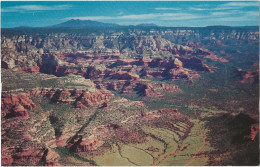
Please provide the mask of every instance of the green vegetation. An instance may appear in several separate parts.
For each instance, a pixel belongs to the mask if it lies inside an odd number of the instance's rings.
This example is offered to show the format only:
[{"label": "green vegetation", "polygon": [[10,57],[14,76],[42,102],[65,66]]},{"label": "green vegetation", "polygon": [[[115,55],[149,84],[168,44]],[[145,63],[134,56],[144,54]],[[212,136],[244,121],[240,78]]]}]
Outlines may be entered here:
[{"label": "green vegetation", "polygon": [[67,75],[63,77],[57,77],[50,75],[40,73],[38,74],[33,74],[20,72],[16,72],[8,70],[2,69],[2,73],[3,91],[7,91],[26,92],[33,90],[31,89],[40,88],[44,88],[65,89],[80,89],[92,91],[96,91],[94,90],[96,89],[90,86],[86,86],[85,84],[81,84],[80,82],[84,82],[87,83],[88,81],[91,86],[92,82],[80,76],[71,74]]},{"label": "green vegetation", "polygon": [[152,156],[148,154],[144,151],[140,149],[138,149],[132,146],[125,145],[124,144],[122,148],[121,146],[121,151],[122,157],[126,157],[131,160],[134,164],[138,165],[143,166],[151,165],[151,162],[153,162],[153,158]]},{"label": "green vegetation", "polygon": [[90,160],[88,159],[80,156],[74,153],[71,153],[68,148],[57,147],[55,150],[62,158],[59,162],[63,165],[79,166],[83,166],[98,165],[94,162],[96,161]]},{"label": "green vegetation", "polygon": [[118,147],[115,145],[113,145],[111,150],[110,150],[104,154],[99,156],[94,157],[94,162],[95,160],[97,164],[101,166],[128,166],[132,166],[135,164],[133,164],[126,159],[128,158],[123,158],[120,154],[118,150]]},{"label": "green vegetation", "polygon": [[[148,154],[152,156],[153,157],[155,158],[153,159],[158,159],[160,155],[161,154],[162,154],[164,146],[164,143],[159,140],[155,139],[157,138],[153,138],[149,136],[147,137],[146,138],[146,142],[139,144],[130,144],[130,146],[135,147],[135,148],[140,149],[144,151]],[[151,164],[151,162],[150,162],[145,165],[150,164]]]}]

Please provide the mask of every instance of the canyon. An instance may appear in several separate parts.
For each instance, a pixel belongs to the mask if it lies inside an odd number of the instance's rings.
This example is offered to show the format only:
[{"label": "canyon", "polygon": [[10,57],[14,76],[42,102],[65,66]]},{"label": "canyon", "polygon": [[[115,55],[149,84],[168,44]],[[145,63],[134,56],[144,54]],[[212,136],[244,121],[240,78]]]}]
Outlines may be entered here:
[{"label": "canyon", "polygon": [[63,24],[52,27],[46,28],[26,28],[2,29],[1,48],[1,72],[2,86],[1,109],[1,126],[2,166],[28,165],[33,166],[47,166],[146,165],[252,165],[259,165],[259,116],[258,112],[259,62],[258,58],[259,33],[257,27],[235,27],[215,26],[196,28],[158,27],[152,26],[116,27],[112,24],[104,28],[102,23],[98,29],[69,27],[61,28]]}]

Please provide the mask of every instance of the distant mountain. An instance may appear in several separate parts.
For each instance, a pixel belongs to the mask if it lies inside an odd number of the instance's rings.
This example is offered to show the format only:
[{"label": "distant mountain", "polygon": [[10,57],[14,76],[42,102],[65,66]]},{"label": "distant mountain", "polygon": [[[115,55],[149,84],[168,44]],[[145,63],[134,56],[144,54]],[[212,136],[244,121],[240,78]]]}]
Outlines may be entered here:
[{"label": "distant mountain", "polygon": [[24,25],[22,26],[16,27],[14,28],[21,29],[34,28],[29,26]]},{"label": "distant mountain", "polygon": [[69,28],[90,28],[107,27],[117,27],[121,25],[109,23],[104,23],[96,21],[88,20],[70,19],[72,20],[66,21],[66,22],[51,26],[50,27],[56,28],[60,28],[64,27]]},{"label": "distant mountain", "polygon": [[139,24],[135,26],[144,27],[158,27],[158,25],[151,23],[145,23],[143,24]]}]

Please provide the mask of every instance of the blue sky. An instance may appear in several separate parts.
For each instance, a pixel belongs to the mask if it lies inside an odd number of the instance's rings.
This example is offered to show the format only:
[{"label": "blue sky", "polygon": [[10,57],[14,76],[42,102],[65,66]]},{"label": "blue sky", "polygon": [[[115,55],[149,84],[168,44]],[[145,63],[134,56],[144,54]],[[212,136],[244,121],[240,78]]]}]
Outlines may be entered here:
[{"label": "blue sky", "polygon": [[116,23],[122,25],[134,25],[144,23],[152,23],[163,26],[169,26],[178,27],[182,26],[195,27],[201,27],[213,25],[244,26],[259,25],[259,7],[257,1],[249,1],[245,2],[237,1],[210,1],[199,1],[195,2],[191,1],[153,1],[149,2],[145,1],[139,2],[134,1],[128,2],[122,2],[109,1],[107,2],[91,1],[86,2],[82,1],[61,1],[29,2],[25,2],[1,1],[1,26],[4,28],[10,27],[27,26],[35,27],[52,25],[64,22],[70,19],[92,20],[110,23]]}]

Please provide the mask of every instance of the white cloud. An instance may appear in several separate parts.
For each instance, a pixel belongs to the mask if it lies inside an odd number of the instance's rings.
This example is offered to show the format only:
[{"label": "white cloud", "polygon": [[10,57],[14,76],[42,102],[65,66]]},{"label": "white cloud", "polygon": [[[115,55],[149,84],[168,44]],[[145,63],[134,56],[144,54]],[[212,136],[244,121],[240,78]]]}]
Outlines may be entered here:
[{"label": "white cloud", "polygon": [[259,12],[257,11],[248,11],[247,13],[246,11],[246,15],[249,17],[259,17]]},{"label": "white cloud", "polygon": [[252,17],[259,17],[259,12],[257,11],[249,11],[233,10],[229,10],[231,11],[221,12],[211,12],[211,14],[210,12],[211,16],[220,16],[222,17],[227,16],[238,17],[242,16],[244,17],[248,17],[249,20],[251,16]]},{"label": "white cloud", "polygon": [[211,12],[211,15],[214,16],[220,16],[232,14],[229,12]]},{"label": "white cloud", "polygon": [[217,12],[215,11],[210,13],[212,17],[213,16],[222,16],[223,18],[223,16],[238,15],[236,16],[240,15],[244,15],[248,13],[247,11],[237,10],[225,10],[227,11],[223,11]]},{"label": "white cloud", "polygon": [[209,21],[222,22],[228,22],[237,21],[235,22],[240,21],[249,21],[248,17],[242,16],[238,17],[223,17],[211,19],[209,19]]},{"label": "white cloud", "polygon": [[155,8],[155,10],[182,10],[179,8],[170,8],[158,7],[160,8]]},{"label": "white cloud", "polygon": [[230,2],[228,3],[227,3],[220,5],[217,7],[212,10],[232,10],[239,9],[247,7],[258,7],[258,2]]},{"label": "white cloud", "polygon": [[258,2],[257,1],[255,2],[231,2],[224,4],[223,4],[219,6],[228,7],[253,7],[251,6],[256,7],[258,6]]},{"label": "white cloud", "polygon": [[197,7],[191,7],[187,9],[189,9],[189,10],[202,11],[209,10],[213,10],[211,8],[207,8]]},{"label": "white cloud", "polygon": [[206,6],[198,6],[200,5],[191,7],[187,8],[190,10],[199,11],[211,11],[228,10],[235,10],[247,7],[258,7],[258,3],[257,1],[255,2],[230,2],[219,5],[214,7]]},{"label": "white cloud", "polygon": [[0,11],[5,12],[16,12],[33,11],[38,11],[55,10],[65,10],[70,8],[73,6],[67,5],[58,5],[52,6],[36,5],[23,5],[19,6],[15,6],[4,8]]},{"label": "white cloud", "polygon": [[[157,23],[161,24],[169,22],[181,22],[185,21],[189,22],[191,21],[200,23],[201,22],[226,22],[231,21],[229,22],[253,21],[257,20],[259,16],[258,10],[252,11],[240,10],[244,7],[256,6],[257,2],[226,2],[220,5],[196,5],[189,7],[185,9],[179,8],[171,8],[163,7],[153,8],[156,10],[161,12],[159,13],[133,14],[129,14],[119,13],[118,15],[114,16],[100,15],[102,16],[91,16],[69,17],[62,19],[65,20],[75,19],[86,20],[94,20],[99,21],[114,22],[124,24],[147,23],[145,22]],[[206,11],[204,12],[193,12],[195,11]]]},{"label": "white cloud", "polygon": [[74,17],[70,17],[63,19],[66,20],[74,19],[87,20],[153,20],[151,19],[158,20],[187,20],[199,18],[205,17],[202,15],[187,13],[150,13],[152,14],[147,14],[131,15],[113,16],[92,16]]},{"label": "white cloud", "polygon": [[71,17],[65,18],[62,20],[78,19],[83,20],[87,20],[106,21],[111,22],[111,21],[120,23],[124,22],[131,23],[142,23],[147,22],[168,21],[187,21],[191,20],[196,21],[219,21],[246,21],[255,20],[258,16],[258,12],[256,11],[249,11],[233,10],[230,10],[226,11],[222,11],[216,12],[218,11],[211,12],[207,14],[198,14],[185,12],[183,13],[179,12],[173,13],[158,13],[138,14],[128,15],[106,16],[93,16]]},{"label": "white cloud", "polygon": [[[223,13],[224,15],[224,12],[215,12],[215,16],[214,14],[213,17],[209,18],[208,21],[213,21],[220,22],[222,21],[227,22],[238,21],[236,22],[247,21],[258,20],[259,16],[258,12],[257,11],[253,12],[255,11],[247,11],[241,12],[243,11],[238,11],[239,13],[231,15],[229,14],[225,15],[225,17],[222,15],[217,15],[217,13]],[[218,16],[220,17],[217,17]]]}]

